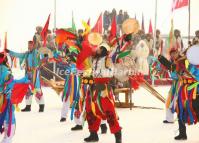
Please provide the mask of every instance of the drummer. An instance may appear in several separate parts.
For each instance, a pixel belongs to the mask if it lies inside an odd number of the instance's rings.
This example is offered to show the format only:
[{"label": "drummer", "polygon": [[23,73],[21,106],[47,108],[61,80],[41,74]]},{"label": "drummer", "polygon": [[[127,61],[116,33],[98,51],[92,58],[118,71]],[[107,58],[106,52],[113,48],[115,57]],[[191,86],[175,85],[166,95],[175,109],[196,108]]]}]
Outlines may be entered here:
[{"label": "drummer", "polygon": [[[106,83],[108,83],[107,79],[112,78],[113,74],[113,66],[112,61],[108,56],[108,51],[110,51],[110,48],[108,44],[104,43],[97,48],[96,55],[93,59],[92,65],[93,69],[93,77],[97,79],[95,82],[95,87],[92,91],[91,96],[87,96],[86,101],[86,117],[90,134],[91,135],[83,140],[86,142],[94,142],[99,140],[98,135],[97,133],[101,122],[101,119],[107,119],[111,132],[111,133],[115,135],[115,137],[116,143],[122,143],[122,135],[121,128],[117,119],[116,110],[115,112],[113,97],[113,92],[109,85]],[[96,103],[101,103],[99,104]],[[92,109],[95,108],[94,110]],[[99,79],[99,83],[98,82]]]}]

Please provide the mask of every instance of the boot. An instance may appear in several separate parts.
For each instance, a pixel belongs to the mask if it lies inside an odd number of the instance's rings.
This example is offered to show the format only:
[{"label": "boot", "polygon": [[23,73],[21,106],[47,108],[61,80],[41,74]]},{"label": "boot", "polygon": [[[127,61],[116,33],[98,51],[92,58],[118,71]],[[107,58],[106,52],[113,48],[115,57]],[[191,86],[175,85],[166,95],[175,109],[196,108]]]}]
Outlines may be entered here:
[{"label": "boot", "polygon": [[60,122],[65,122],[66,120],[67,119],[62,117],[60,120]]},{"label": "boot", "polygon": [[44,112],[44,104],[40,104],[39,107],[39,112]]},{"label": "boot", "polygon": [[107,132],[107,128],[106,124],[101,124],[100,126],[101,130],[101,134],[106,134]]},{"label": "boot", "polygon": [[176,140],[187,140],[186,128],[185,124],[181,121],[180,120],[178,121],[179,127],[179,135],[174,138]]},{"label": "boot", "polygon": [[122,135],[121,131],[118,132],[113,135],[115,135],[116,143],[122,143]]},{"label": "boot", "polygon": [[77,125],[74,127],[70,129],[73,131],[82,130],[83,129],[82,125]]},{"label": "boot", "polygon": [[31,110],[31,105],[26,105],[26,107],[25,108],[20,111],[22,112],[30,112]]},{"label": "boot", "polygon": [[84,139],[85,142],[98,142],[99,141],[98,134],[95,132],[90,132],[90,136]]}]

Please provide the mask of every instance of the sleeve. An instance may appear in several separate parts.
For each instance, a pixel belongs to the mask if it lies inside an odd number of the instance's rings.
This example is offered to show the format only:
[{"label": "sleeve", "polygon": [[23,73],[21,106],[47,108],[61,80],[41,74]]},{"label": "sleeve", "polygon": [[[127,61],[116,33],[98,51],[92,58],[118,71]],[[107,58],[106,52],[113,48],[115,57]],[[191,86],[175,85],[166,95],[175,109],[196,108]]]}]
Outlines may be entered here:
[{"label": "sleeve", "polygon": [[177,80],[178,78],[178,76],[176,72],[171,72],[171,77],[173,80]]},{"label": "sleeve", "polygon": [[194,76],[197,81],[199,81],[199,68],[197,66],[190,64],[189,63],[188,69],[190,73]]},{"label": "sleeve", "polygon": [[29,83],[30,81],[28,78],[27,74],[26,76],[18,80],[15,80],[15,83]]},{"label": "sleeve", "polygon": [[8,71],[4,79],[5,87],[4,94],[6,94],[6,98],[9,99],[10,99],[11,95],[11,91],[14,85],[13,78],[12,74],[9,72]]},{"label": "sleeve", "polygon": [[13,51],[9,51],[9,55],[14,57],[21,58],[25,58],[26,54],[27,53],[18,53]]}]

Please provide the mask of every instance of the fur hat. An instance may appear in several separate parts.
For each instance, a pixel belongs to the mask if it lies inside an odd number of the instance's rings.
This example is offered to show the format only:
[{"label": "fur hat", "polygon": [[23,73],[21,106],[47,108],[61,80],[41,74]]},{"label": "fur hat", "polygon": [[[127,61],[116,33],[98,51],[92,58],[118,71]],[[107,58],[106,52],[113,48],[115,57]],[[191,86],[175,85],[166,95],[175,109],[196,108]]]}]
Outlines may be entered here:
[{"label": "fur hat", "polygon": [[103,43],[99,45],[99,47],[103,47],[106,48],[107,51],[110,51],[111,49],[109,45],[107,43],[103,42]]},{"label": "fur hat", "polygon": [[36,29],[36,31],[40,33],[42,31],[43,27],[41,26],[37,26]]}]

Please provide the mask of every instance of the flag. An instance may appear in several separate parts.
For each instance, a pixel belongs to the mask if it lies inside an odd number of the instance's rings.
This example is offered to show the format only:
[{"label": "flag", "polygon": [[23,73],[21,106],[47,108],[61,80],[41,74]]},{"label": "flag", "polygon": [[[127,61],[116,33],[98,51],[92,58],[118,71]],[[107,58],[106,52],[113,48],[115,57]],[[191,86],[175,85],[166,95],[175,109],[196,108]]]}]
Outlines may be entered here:
[{"label": "flag", "polygon": [[46,46],[46,42],[47,38],[48,30],[50,19],[50,13],[48,17],[48,18],[44,27],[42,30],[41,35],[42,39],[44,43],[43,44],[44,48]]},{"label": "flag", "polygon": [[112,43],[114,39],[116,39],[117,30],[116,17],[115,15],[112,20],[111,28],[109,38],[109,42]]},{"label": "flag", "polygon": [[171,19],[171,28],[169,34],[169,36],[167,42],[168,40],[167,44],[169,46],[166,48],[172,49],[174,44],[173,45],[174,41],[174,36],[173,23],[173,19]]},{"label": "flag", "polygon": [[72,30],[75,34],[76,32],[76,25],[75,25],[73,11],[72,14]]},{"label": "flag", "polygon": [[173,0],[172,9],[173,12],[175,10],[189,5],[189,0]]},{"label": "flag", "polygon": [[58,45],[58,47],[60,47],[69,39],[76,39],[76,35],[74,33],[67,31],[63,29],[58,29],[54,32],[56,33],[56,37],[55,40]]},{"label": "flag", "polygon": [[94,32],[96,32],[102,34],[102,13],[101,13],[95,25],[91,31]]},{"label": "flag", "polygon": [[150,18],[149,28],[148,33],[154,34],[153,33],[153,29],[151,20]]},{"label": "flag", "polygon": [[144,21],[144,16],[142,12],[142,29],[145,33]]},{"label": "flag", "polygon": [[90,17],[87,22],[87,23],[84,21],[82,21],[82,24],[85,29],[83,33],[84,36],[88,34],[90,31],[91,30],[90,25]]},{"label": "flag", "polygon": [[90,17],[87,22],[87,25],[91,26],[90,25]]}]

